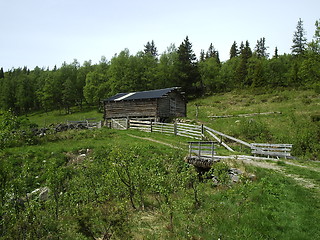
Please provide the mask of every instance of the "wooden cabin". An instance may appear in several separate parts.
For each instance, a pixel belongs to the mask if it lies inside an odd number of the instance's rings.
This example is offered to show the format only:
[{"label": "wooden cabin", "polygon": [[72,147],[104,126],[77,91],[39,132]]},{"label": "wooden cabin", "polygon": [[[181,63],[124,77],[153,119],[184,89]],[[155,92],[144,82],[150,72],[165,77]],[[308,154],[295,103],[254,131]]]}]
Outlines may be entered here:
[{"label": "wooden cabin", "polygon": [[146,118],[151,119],[154,121],[160,121],[162,122],[168,119],[178,117],[186,117],[186,102],[184,94],[179,87],[174,87],[170,88],[160,89],[147,91],[126,93],[119,93],[114,96],[107,99],[103,100],[104,110],[104,118],[106,122],[112,119],[131,118]]}]

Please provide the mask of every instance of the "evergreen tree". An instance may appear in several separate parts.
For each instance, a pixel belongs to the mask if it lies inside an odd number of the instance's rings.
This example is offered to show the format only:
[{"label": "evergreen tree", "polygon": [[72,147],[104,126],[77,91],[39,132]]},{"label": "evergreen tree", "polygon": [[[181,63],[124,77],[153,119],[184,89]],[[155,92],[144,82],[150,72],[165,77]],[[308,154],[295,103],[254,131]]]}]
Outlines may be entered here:
[{"label": "evergreen tree", "polygon": [[296,30],[294,33],[293,38],[293,44],[291,48],[292,52],[293,55],[298,56],[303,55],[306,49],[307,40],[305,36],[305,34],[306,34],[303,26],[303,22],[300,17],[297,25]]},{"label": "evergreen tree", "polygon": [[155,48],[155,44],[153,40],[152,40],[150,44],[149,40],[146,45],[144,47],[144,53],[146,54],[150,54],[150,55],[155,57],[155,59],[158,55],[158,52],[156,46]]},{"label": "evergreen tree", "polygon": [[316,27],[314,35],[312,40],[311,43],[308,44],[309,50],[313,53],[320,54],[320,21],[317,20],[315,23],[315,27]]},{"label": "evergreen tree", "polygon": [[232,57],[237,57],[239,53],[239,52],[236,41],[234,41],[231,47],[230,52],[230,59],[234,58]]},{"label": "evergreen tree", "polygon": [[259,39],[261,40],[257,40],[257,43],[255,49],[255,54],[256,54],[258,58],[268,58],[269,56],[268,52],[267,54],[267,48],[269,47],[265,46],[265,39],[264,37],[262,38]]},{"label": "evergreen tree", "polygon": [[0,79],[3,79],[4,77],[4,72],[2,67],[1,66],[0,73]]},{"label": "evergreen tree", "polygon": [[190,93],[194,92],[195,88],[195,84],[198,80],[199,76],[197,68],[197,61],[196,56],[193,51],[192,49],[192,45],[189,40],[188,35],[185,40],[181,43],[177,51],[178,55],[178,67],[177,65],[179,79],[178,82],[179,86],[181,86],[186,92]]},{"label": "evergreen tree", "polygon": [[206,59],[213,58],[214,58],[216,62],[220,65],[221,61],[220,63],[219,54],[220,53],[216,50],[215,49],[212,43],[211,43],[208,50],[206,54]]},{"label": "evergreen tree", "polygon": [[243,41],[242,41],[240,45],[239,55],[240,54],[243,52],[243,51],[245,47]]},{"label": "evergreen tree", "polygon": [[275,47],[274,55],[273,58],[278,58],[279,57],[278,53],[278,49],[279,48]]},{"label": "evergreen tree", "polygon": [[205,53],[203,49],[201,49],[200,54],[200,62],[203,62],[205,59]]},{"label": "evergreen tree", "polygon": [[245,46],[242,41],[241,43],[240,50],[241,48],[240,60],[239,64],[237,67],[236,73],[236,77],[237,85],[240,86],[252,85],[250,83],[246,82],[248,71],[248,62],[249,60],[252,56],[252,51],[251,49],[248,41],[246,41]]}]

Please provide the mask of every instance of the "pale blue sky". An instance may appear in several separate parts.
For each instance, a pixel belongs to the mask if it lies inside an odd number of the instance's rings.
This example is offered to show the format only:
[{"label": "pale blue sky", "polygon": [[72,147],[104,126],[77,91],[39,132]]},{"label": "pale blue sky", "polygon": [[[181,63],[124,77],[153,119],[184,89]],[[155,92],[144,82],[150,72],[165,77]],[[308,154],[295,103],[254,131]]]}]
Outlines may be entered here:
[{"label": "pale blue sky", "polygon": [[250,1],[224,0],[163,0],[155,1],[137,0],[133,1],[123,0],[0,0],[0,26],[1,30],[0,41],[0,66],[7,70],[13,67],[21,67],[26,66],[32,70],[35,66],[52,68],[56,64],[59,68],[64,61],[70,63],[76,58],[81,64],[87,59],[97,64],[103,55],[109,60],[123,49],[128,48],[131,54],[136,54],[139,50],[143,50],[145,44],[149,41],[154,40],[159,53],[163,53],[172,42],[177,46],[188,36],[193,45],[193,49],[198,56],[201,49],[207,50],[211,42],[219,52],[221,60],[227,60],[229,56],[229,51],[233,41],[239,42],[248,40],[252,49],[256,46],[256,41],[262,37],[266,37],[266,44],[271,55],[277,45],[280,54],[289,53],[292,42],[292,37],[299,19],[303,19],[309,42],[315,31],[314,22],[320,18],[320,0],[291,1],[287,0]]}]

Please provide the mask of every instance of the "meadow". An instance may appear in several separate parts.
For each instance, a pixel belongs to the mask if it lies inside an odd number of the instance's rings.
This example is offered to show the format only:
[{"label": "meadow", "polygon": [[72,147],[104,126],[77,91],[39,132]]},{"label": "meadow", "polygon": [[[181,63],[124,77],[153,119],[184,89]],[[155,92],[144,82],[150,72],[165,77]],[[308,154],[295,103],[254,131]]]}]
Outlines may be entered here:
[{"label": "meadow", "polygon": [[[247,162],[234,158],[222,161],[214,166],[207,175],[200,178],[195,168],[186,163],[184,159],[188,152],[188,138],[129,130],[125,131],[103,128],[87,130],[74,130],[38,137],[34,140],[18,146],[13,145],[0,151],[1,206],[0,239],[220,239],[317,239],[320,234],[318,223],[320,219],[320,164],[318,160],[319,141],[308,152],[299,154],[299,149],[295,148],[296,159],[265,160]],[[251,96],[247,93],[238,91],[195,100],[188,102],[188,121],[203,123],[215,129],[247,141],[269,141],[275,143],[294,143],[295,138],[302,139],[303,134],[311,134],[309,140],[316,137],[317,116],[320,102],[319,96],[309,91],[287,91],[276,93],[262,93]],[[36,114],[28,116],[29,121],[41,125],[43,118],[47,117],[46,124],[51,121],[57,123],[71,117],[77,120],[93,115],[102,117],[101,113],[91,109],[84,113],[76,113],[69,115],[61,115],[57,112],[42,115]],[[253,116],[249,118],[235,117],[213,119],[207,116],[263,112],[279,111],[283,114]],[[226,176],[230,167],[235,167],[243,172],[238,183],[233,183]],[[43,196],[34,190],[48,188],[48,195]],[[218,155],[228,155],[224,149],[218,148]],[[214,182],[210,177],[213,173],[220,181]],[[196,118],[196,103],[200,108]],[[245,125],[255,126],[255,132]],[[247,150],[239,148],[239,153],[243,154]]]}]

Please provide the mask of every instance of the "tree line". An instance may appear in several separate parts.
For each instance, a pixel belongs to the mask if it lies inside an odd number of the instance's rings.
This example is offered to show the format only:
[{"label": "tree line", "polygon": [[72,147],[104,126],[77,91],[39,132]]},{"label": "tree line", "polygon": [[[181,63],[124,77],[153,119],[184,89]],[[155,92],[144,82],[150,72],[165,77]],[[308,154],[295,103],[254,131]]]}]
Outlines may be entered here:
[{"label": "tree line", "polygon": [[153,40],[145,44],[143,50],[133,55],[126,49],[115,55],[109,61],[103,56],[98,64],[94,64],[90,61],[85,61],[82,65],[76,60],[69,64],[64,62],[60,68],[47,69],[36,67],[32,70],[26,68],[14,68],[6,72],[1,67],[0,72],[0,108],[6,110],[10,109],[17,114],[26,114],[30,112],[39,110],[48,111],[55,109],[65,109],[68,113],[71,108],[77,106],[81,109],[85,104],[98,105],[102,99],[109,97],[119,92],[127,92],[148,90],[176,86],[181,86],[188,98],[207,95],[217,92],[223,92],[241,88],[275,88],[279,87],[306,88],[313,88],[320,89],[320,23],[316,20],[315,27],[315,32],[312,40],[308,42],[303,25],[303,21],[299,19],[293,38],[290,54],[279,55],[277,47],[271,57],[264,36],[258,40],[254,48],[251,47],[249,42],[233,43],[230,49],[230,59],[224,62],[220,61],[218,49],[217,51],[211,43],[207,51],[202,49],[198,60],[192,48],[192,44],[187,36],[177,48],[173,43],[160,55]]}]

